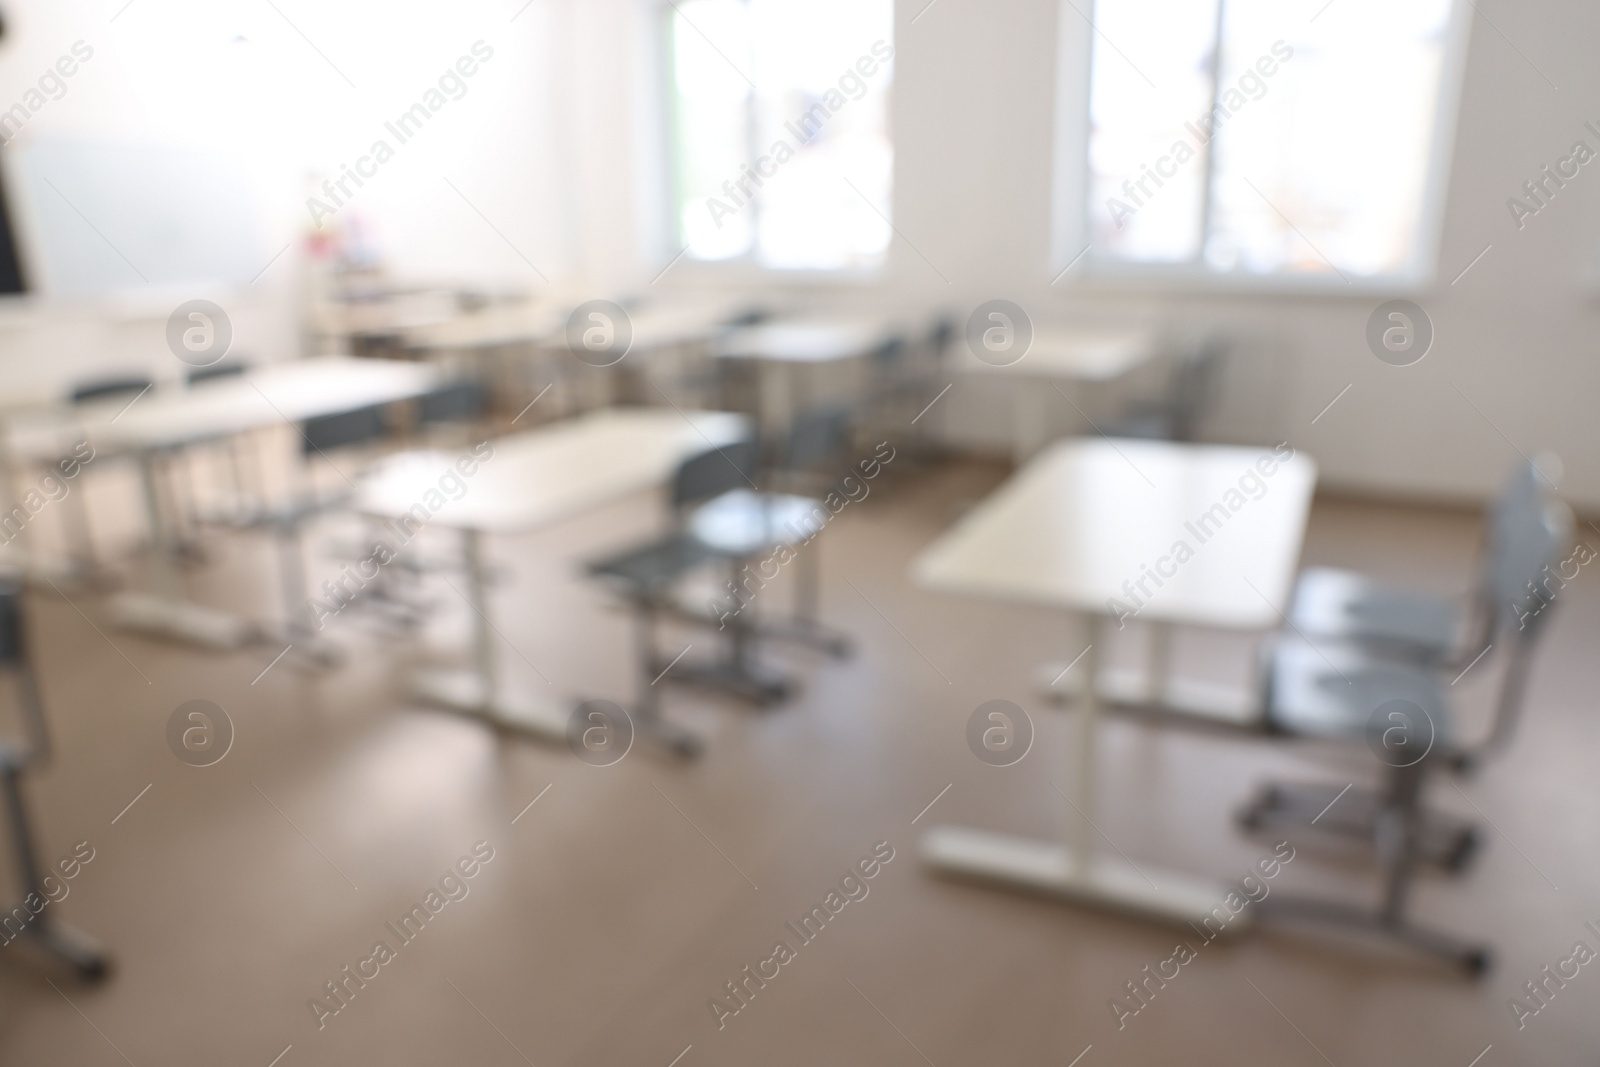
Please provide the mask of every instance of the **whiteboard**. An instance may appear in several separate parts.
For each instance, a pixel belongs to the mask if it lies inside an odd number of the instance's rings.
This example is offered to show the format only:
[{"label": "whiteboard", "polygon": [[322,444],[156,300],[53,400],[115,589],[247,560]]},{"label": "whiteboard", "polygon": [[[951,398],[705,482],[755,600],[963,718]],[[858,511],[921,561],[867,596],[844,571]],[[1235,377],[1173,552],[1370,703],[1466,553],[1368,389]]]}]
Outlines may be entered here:
[{"label": "whiteboard", "polygon": [[241,161],[204,149],[39,138],[6,150],[14,219],[31,289],[54,296],[95,296],[152,286],[236,286],[250,283],[271,258],[262,241],[254,195]]}]

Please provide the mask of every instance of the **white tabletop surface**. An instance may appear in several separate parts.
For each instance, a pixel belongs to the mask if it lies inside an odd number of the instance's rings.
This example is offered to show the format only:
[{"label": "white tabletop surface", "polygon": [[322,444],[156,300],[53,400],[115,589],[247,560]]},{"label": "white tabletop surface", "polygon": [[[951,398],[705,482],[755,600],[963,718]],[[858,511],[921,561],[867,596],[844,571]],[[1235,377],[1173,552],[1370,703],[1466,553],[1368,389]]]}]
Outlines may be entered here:
[{"label": "white tabletop surface", "polygon": [[562,332],[570,308],[562,301],[533,301],[513,304],[494,304],[475,312],[461,314],[444,321],[417,327],[404,332],[404,342],[408,347],[418,349],[452,349],[543,342]]},{"label": "white tabletop surface", "polygon": [[[501,532],[526,530],[552,523],[664,482],[685,458],[715,446],[724,446],[749,435],[747,420],[736,414],[649,408],[609,409],[494,440],[492,457],[476,464],[474,474],[458,477],[466,485],[427,518],[428,524]],[[457,452],[417,451],[393,457],[362,482],[355,508],[370,515],[397,519],[419,504],[429,506],[428,494],[438,488],[463,457],[476,458],[466,449]]]},{"label": "white tabletop surface", "polygon": [[964,344],[960,345],[956,359],[960,369],[967,373],[1094,382],[1110,381],[1126,374],[1159,354],[1159,341],[1153,332],[1136,328],[1094,328],[1045,325],[1037,327],[1027,353],[1015,363],[1003,366],[993,365],[978,359]]},{"label": "white tabletop surface", "polygon": [[773,362],[804,363],[833,362],[865,355],[894,336],[896,326],[889,318],[854,316],[786,319],[768,322],[731,332],[719,346],[717,354],[723,358],[754,359]]},{"label": "white tabletop surface", "polygon": [[[1138,619],[1244,629],[1276,626],[1289,598],[1316,476],[1315,462],[1301,454],[1279,461],[1271,449],[1192,445],[1145,441],[1071,438],[1054,442],[922,553],[911,566],[916,584],[938,591],[1003,599],[1089,613],[1110,614],[1109,599],[1137,608],[1123,582],[1138,582],[1147,567],[1173,572],[1159,588],[1149,579]],[[1172,553],[1177,542],[1187,543],[1193,555],[1180,564]],[[1255,467],[1264,456],[1273,460],[1269,477]],[[1202,528],[1200,518],[1209,512],[1214,518]]]},{"label": "white tabletop surface", "polygon": [[629,313],[632,332],[631,352],[705,340],[715,335],[727,320],[749,306],[749,301],[730,299],[712,300],[667,298],[655,301]]},{"label": "white tabletop surface", "polygon": [[189,386],[177,383],[158,385],[135,400],[130,395],[79,405],[38,411],[12,420],[8,436],[11,452],[17,456],[50,455],[59,450],[60,441],[87,436],[95,448],[115,452],[167,447],[228,436],[244,430],[402,400],[422,394],[437,385],[441,372],[429,365],[412,362],[335,356],[266,364],[237,375]]}]

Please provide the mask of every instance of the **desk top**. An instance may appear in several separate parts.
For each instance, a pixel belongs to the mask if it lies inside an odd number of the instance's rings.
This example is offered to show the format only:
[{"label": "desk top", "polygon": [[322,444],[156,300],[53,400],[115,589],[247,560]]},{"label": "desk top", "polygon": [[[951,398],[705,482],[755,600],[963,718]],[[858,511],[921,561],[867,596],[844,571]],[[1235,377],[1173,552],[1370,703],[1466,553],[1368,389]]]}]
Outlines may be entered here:
[{"label": "desk top", "polygon": [[478,311],[458,315],[443,321],[417,326],[404,332],[404,344],[409,348],[420,350],[459,349],[543,342],[562,332],[569,309],[562,301],[534,301],[524,303],[491,305]]},{"label": "desk top", "polygon": [[790,363],[817,363],[834,362],[866,355],[895,336],[894,322],[880,317],[832,317],[777,320],[734,331],[724,339],[717,352],[719,357]]},{"label": "desk top", "polygon": [[1286,449],[1190,445],[1146,441],[1073,438],[1054,442],[920,554],[911,567],[915,583],[936,591],[996,598],[1107,616],[1137,610],[1139,619],[1241,629],[1276,626],[1289,598],[1315,480],[1315,461]]},{"label": "desk top", "polygon": [[998,367],[980,360],[962,345],[956,358],[959,369],[967,373],[1037,378],[1051,378],[1087,382],[1109,381],[1125,375],[1159,354],[1159,341],[1153,332],[1135,328],[1119,329],[1042,326],[1037,328],[1027,353],[1016,363]]},{"label": "desk top", "polygon": [[16,456],[49,456],[59,451],[61,442],[87,436],[96,449],[114,452],[169,447],[228,436],[252,428],[302,420],[415,397],[437,385],[440,371],[425,364],[391,360],[325,357],[261,365],[238,375],[190,386],[178,384],[156,386],[135,401],[131,396],[45,410],[18,417],[9,428],[9,445]]},{"label": "desk top", "polygon": [[749,301],[730,298],[708,300],[667,298],[652,302],[630,313],[630,322],[632,333],[631,352],[707,340],[715,336],[727,321],[749,306]]},{"label": "desk top", "polygon": [[494,440],[487,461],[466,448],[458,452],[416,451],[392,457],[362,482],[355,505],[359,512],[399,520],[421,504],[427,524],[494,532],[522,531],[553,523],[664,482],[685,458],[712,447],[729,444],[749,434],[747,419],[736,414],[651,408],[606,410]]}]

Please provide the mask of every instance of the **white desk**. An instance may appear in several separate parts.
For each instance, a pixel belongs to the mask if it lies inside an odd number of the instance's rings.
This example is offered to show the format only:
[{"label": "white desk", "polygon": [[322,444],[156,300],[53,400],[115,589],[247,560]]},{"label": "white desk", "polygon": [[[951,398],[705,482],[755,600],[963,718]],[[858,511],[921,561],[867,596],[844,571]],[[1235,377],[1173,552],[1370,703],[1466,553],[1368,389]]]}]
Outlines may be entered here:
[{"label": "white desk", "polygon": [[[1174,572],[1158,588],[1147,580],[1140,621],[1249,629],[1274,627],[1290,593],[1315,478],[1315,464],[1301,455],[1277,464],[1268,478],[1254,466],[1270,449],[1182,445],[1161,442],[1066,439],[1051,445],[917,558],[911,571],[917,584],[933,590],[1051,607],[1085,617],[1088,649],[1081,662],[1085,680],[1072,789],[1079,816],[1068,813],[1065,845],[946,827],[932,829],[923,840],[923,855],[936,866],[1180,922],[1199,922],[1226,894],[1226,887],[1178,873],[1143,868],[1155,887],[1121,861],[1091,848],[1095,726],[1101,693],[1095,620],[1112,612],[1112,598],[1134,607],[1123,582],[1140,580],[1147,566]],[[1252,470],[1268,488],[1258,499],[1228,496]],[[1203,541],[1192,526],[1216,504],[1228,515],[1205,526]],[[1174,567],[1173,547],[1186,541],[1194,554]]]},{"label": "white desk", "polygon": [[719,359],[755,362],[766,372],[761,379],[766,386],[759,406],[764,431],[787,422],[792,417],[795,404],[795,376],[803,370],[838,364],[866,356],[901,333],[896,322],[886,316],[828,316],[804,316],[772,321],[730,332],[720,343],[715,353]]},{"label": "white desk", "polygon": [[1139,328],[1103,328],[1042,326],[1036,330],[1028,351],[1018,362],[1001,366],[982,361],[963,345],[955,358],[958,371],[984,378],[1012,378],[1016,404],[1013,424],[1015,457],[1019,465],[1043,444],[1047,437],[1048,406],[1057,383],[1080,393],[1083,387],[1104,384],[1124,377],[1154,359],[1161,350],[1155,333]]},{"label": "white desk", "polygon": [[560,333],[564,327],[569,307],[561,301],[535,301],[522,303],[491,305],[481,310],[404,331],[403,338],[404,347],[424,351],[461,351],[502,347],[511,345],[541,343]]},{"label": "white desk", "polygon": [[[635,408],[607,410],[493,441],[494,455],[467,480],[468,491],[433,514],[426,524],[455,529],[462,535],[468,567],[468,597],[472,612],[474,667],[464,671],[418,671],[411,688],[421,699],[549,740],[564,740],[568,716],[558,707],[505,694],[499,683],[482,545],[485,535],[534,530],[664,482],[683,459],[701,451],[733,443],[748,434],[746,419],[734,414]],[[414,507],[459,457],[453,453],[415,452],[392,458],[363,482],[354,506],[367,515],[397,521]]]},{"label": "white desk", "polygon": [[[402,400],[420,395],[437,384],[438,371],[425,365],[396,361],[329,357],[265,365],[236,376],[188,387],[176,385],[155,388],[131,403],[127,397],[57,411],[50,414],[55,433],[84,434],[99,454],[127,454],[138,462],[154,553],[155,594],[123,593],[111,599],[109,609],[117,625],[217,647],[236,647],[256,638],[258,627],[240,617],[178,598],[168,550],[170,538],[159,496],[157,462],[164,453],[258,428]],[[36,427],[32,432],[45,439],[48,435]]]},{"label": "white desk", "polygon": [[880,317],[799,318],[773,321],[733,331],[722,342],[717,353],[721,358],[747,359],[770,363],[824,363],[859,357],[868,353],[894,336],[893,323]]},{"label": "white desk", "polygon": [[[691,385],[690,398],[697,395],[696,384],[703,385],[707,360],[713,357],[715,339],[728,331],[727,322],[752,308],[749,300],[705,295],[696,297],[659,297],[627,311],[630,342],[626,357],[610,369],[611,375],[605,382],[608,402],[655,404],[661,395],[681,385]],[[675,403],[697,406],[702,400],[674,399]]]},{"label": "white desk", "polygon": [[736,299],[679,299],[670,297],[655,300],[629,313],[633,340],[630,351],[646,351],[708,342],[722,331],[726,322],[750,306],[751,301]]},{"label": "white desk", "polygon": [[186,387],[177,385],[156,387],[130,406],[127,397],[79,406],[70,412],[70,420],[82,426],[96,450],[142,453],[228,437],[249,430],[408,399],[428,391],[440,381],[436,369],[404,361],[342,357],[335,356],[262,365],[235,376]]}]

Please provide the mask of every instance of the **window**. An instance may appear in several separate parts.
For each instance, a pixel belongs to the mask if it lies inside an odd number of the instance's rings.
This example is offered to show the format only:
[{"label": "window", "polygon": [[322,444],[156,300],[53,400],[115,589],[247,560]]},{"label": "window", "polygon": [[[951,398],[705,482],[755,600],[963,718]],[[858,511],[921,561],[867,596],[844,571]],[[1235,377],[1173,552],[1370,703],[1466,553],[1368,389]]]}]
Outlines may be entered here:
[{"label": "window", "polygon": [[[1093,266],[1104,270],[1135,265],[1239,277],[1287,276],[1332,282],[1417,280],[1432,271],[1464,27],[1456,0],[1098,0],[1093,9],[1087,162],[1085,243]],[[1083,20],[1064,6],[1063,18]]]},{"label": "window", "polygon": [[892,76],[892,0],[679,0],[670,7],[668,34],[674,215],[679,242],[695,260],[739,260],[767,268],[823,270],[869,269],[882,263],[890,238],[892,148],[888,133],[887,95]]}]

